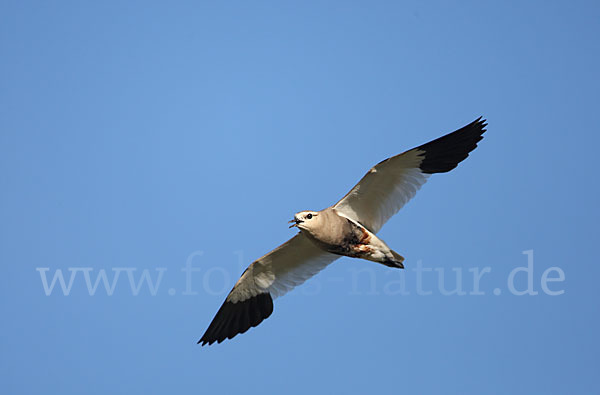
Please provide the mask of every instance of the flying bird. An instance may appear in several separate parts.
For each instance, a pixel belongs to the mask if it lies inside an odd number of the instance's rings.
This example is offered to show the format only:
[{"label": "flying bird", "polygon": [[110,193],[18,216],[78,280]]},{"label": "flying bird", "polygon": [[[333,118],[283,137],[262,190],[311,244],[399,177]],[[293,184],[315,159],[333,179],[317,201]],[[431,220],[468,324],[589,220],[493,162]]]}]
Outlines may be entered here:
[{"label": "flying bird", "polygon": [[375,235],[381,227],[411,199],[431,174],[448,172],[453,169],[473,151],[481,139],[487,125],[481,117],[471,123],[449,134],[378,163],[335,205],[320,211],[302,211],[295,214],[290,227],[297,227],[300,232],[288,241],[254,262],[244,271],[198,343],[203,345],[230,339],[256,326],[271,315],[273,308],[273,299],[284,294],[304,282],[341,256],[345,256],[373,261],[394,268],[404,268],[404,258]]}]

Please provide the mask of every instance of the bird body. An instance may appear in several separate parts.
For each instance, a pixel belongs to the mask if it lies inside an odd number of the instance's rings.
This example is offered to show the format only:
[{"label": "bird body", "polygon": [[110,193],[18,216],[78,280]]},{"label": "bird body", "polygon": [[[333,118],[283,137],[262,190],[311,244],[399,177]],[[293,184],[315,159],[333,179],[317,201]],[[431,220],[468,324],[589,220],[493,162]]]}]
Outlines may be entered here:
[{"label": "bird body", "polygon": [[390,249],[384,241],[356,221],[343,215],[332,206],[319,212],[305,211],[297,213],[292,221],[304,235],[324,250],[334,254],[378,262],[390,267],[404,268],[403,264],[404,258]]},{"label": "bird body", "polygon": [[448,172],[453,169],[475,149],[485,130],[485,120],[479,119],[449,134],[385,160],[370,169],[356,185],[335,205],[320,211],[302,211],[294,215],[291,227],[296,227],[301,231],[285,243],[252,263],[236,283],[198,343],[207,344],[220,343],[254,327],[270,316],[273,310],[273,300],[299,285],[342,256],[365,259],[396,268],[403,268],[403,257],[389,248],[385,242],[376,236],[382,226],[410,200],[427,180],[431,174]]}]

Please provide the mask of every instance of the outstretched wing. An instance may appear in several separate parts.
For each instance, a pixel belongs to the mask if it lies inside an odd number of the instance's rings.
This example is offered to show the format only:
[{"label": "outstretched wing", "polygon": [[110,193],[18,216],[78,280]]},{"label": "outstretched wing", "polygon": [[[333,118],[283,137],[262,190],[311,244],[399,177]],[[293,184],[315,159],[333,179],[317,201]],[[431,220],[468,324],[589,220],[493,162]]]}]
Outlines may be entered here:
[{"label": "outstretched wing", "polygon": [[333,207],[346,216],[357,221],[370,230],[375,233],[414,196],[419,189],[426,181],[430,174],[447,172],[453,169],[475,149],[478,142],[482,139],[486,124],[480,117],[469,125],[437,139],[380,162],[367,173],[350,192],[337,203]]},{"label": "outstretched wing", "polygon": [[244,272],[229,294],[206,331],[198,343],[209,344],[216,342],[220,343],[227,338],[231,339],[238,334],[246,332],[250,327],[254,327],[270,316],[273,310],[273,298],[281,296],[295,287],[301,284],[338,258],[339,256],[321,250],[300,233],[277,248],[251,264]]}]

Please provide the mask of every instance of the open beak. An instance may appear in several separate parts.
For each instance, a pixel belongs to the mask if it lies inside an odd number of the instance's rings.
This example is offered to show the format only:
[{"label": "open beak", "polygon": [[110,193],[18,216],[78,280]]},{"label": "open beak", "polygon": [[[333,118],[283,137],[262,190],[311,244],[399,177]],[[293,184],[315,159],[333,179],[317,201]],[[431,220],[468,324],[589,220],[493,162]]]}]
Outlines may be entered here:
[{"label": "open beak", "polygon": [[293,223],[293,224],[289,226],[289,228],[296,227],[297,227],[299,223],[304,222],[300,220],[293,218],[295,219],[293,219],[287,222],[289,223]]}]

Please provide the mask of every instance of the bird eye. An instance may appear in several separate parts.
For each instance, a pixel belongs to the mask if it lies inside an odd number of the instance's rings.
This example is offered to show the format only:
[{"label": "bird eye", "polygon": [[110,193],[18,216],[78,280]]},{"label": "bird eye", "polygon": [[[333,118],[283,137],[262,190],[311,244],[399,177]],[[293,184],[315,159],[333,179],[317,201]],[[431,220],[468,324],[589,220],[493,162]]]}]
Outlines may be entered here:
[{"label": "bird eye", "polygon": [[311,214],[309,214],[305,217],[310,220],[311,218],[312,220],[313,215]]}]

